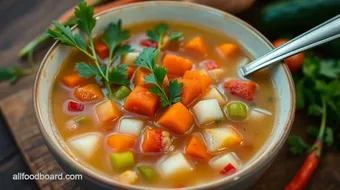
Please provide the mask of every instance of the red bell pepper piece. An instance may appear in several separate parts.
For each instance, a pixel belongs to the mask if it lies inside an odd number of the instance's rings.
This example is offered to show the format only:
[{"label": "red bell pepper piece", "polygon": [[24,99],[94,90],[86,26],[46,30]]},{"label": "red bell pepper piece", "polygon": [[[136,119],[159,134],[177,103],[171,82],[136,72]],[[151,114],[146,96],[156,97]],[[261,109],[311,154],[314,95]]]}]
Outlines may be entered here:
[{"label": "red bell pepper piece", "polygon": [[68,110],[72,112],[80,112],[84,110],[85,105],[81,103],[77,102],[71,100],[71,101],[68,102]]},{"label": "red bell pepper piece", "polygon": [[220,172],[220,174],[225,175],[229,175],[235,172],[236,170],[236,168],[230,163],[226,165]]}]

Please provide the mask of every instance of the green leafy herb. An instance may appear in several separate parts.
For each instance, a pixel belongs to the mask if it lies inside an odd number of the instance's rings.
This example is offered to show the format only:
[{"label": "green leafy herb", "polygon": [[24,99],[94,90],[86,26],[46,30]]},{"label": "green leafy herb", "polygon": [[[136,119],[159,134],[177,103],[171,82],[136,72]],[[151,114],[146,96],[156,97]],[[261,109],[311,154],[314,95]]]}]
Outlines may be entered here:
[{"label": "green leafy herb", "polygon": [[79,72],[79,76],[85,78],[95,77],[96,80],[102,80],[102,74],[101,76],[100,72],[96,66],[92,64],[88,64],[82,62],[76,63],[75,69]]},{"label": "green leafy herb", "polygon": [[110,84],[125,85],[127,85],[129,82],[127,78],[128,78],[127,72],[127,65],[125,64],[121,65],[119,65],[113,68],[112,69],[109,75],[109,80]]},{"label": "green leafy herb", "polygon": [[308,127],[306,132],[308,132],[306,133],[316,138],[318,135],[319,129],[318,128],[314,126],[310,126],[311,127]]},{"label": "green leafy herb", "polygon": [[320,74],[326,77],[336,79],[340,74],[340,61],[328,60],[327,61],[323,61],[320,65]]},{"label": "green leafy herb", "polygon": [[27,73],[19,67],[17,66],[13,66],[11,67],[1,67],[0,70],[0,81],[8,80],[8,81],[12,83],[17,81],[20,77],[25,76]]},{"label": "green leafy herb", "polygon": [[309,146],[304,142],[304,141],[301,137],[297,136],[289,136],[288,139],[289,151],[293,153],[294,154],[300,154],[305,153]]},{"label": "green leafy herb", "polygon": [[[145,48],[139,55],[134,62],[135,65],[149,70],[152,73],[144,78],[144,82],[147,84],[154,84],[149,89],[152,93],[160,97],[161,105],[164,106],[169,106],[172,104],[180,101],[180,95],[182,92],[183,83],[179,83],[177,80],[173,80],[169,82],[168,87],[169,98],[163,86],[164,79],[167,73],[167,71],[164,67],[160,66],[156,66],[155,61],[156,63],[156,59],[158,56],[159,50],[152,48]],[[158,30],[162,30],[164,29],[160,29]]]},{"label": "green leafy herb", "polygon": [[[146,33],[150,40],[156,42],[158,45],[158,49],[160,49],[170,42],[173,41],[179,40],[183,35],[181,32],[176,32],[168,33],[168,26],[166,24],[162,23],[157,25],[151,30],[148,30]],[[168,35],[165,39],[165,37],[168,34]]]},{"label": "green leafy herb", "polygon": [[92,16],[94,15],[94,11],[93,7],[86,5],[88,4],[84,1],[83,1],[79,3],[77,9],[76,7],[74,13],[77,19],[78,28],[82,31],[86,33],[87,36],[91,37],[92,31],[96,24],[96,19]]}]

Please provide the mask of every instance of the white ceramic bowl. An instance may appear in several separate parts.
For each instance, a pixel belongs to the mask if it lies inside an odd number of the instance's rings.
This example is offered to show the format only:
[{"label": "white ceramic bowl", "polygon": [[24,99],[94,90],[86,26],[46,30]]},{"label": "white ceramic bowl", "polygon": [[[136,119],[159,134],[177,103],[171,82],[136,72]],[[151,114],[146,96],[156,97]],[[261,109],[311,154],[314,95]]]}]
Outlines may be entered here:
[{"label": "white ceramic bowl", "polygon": [[[243,21],[233,16],[215,9],[204,6],[189,3],[177,2],[143,2],[111,9],[97,15],[98,21],[94,30],[94,34],[102,33],[107,25],[112,21],[116,21],[120,18],[128,25],[141,22],[154,20],[173,21],[177,20],[187,22],[224,33],[229,36],[238,41],[250,55],[256,58],[266,53],[272,49],[270,42],[256,30]],[[68,173],[81,173],[85,179],[81,183],[86,184],[86,188],[112,189],[112,187],[132,189],[153,189],[138,186],[124,185],[115,181],[112,178],[79,163],[70,155],[65,143],[60,137],[55,127],[51,114],[51,93],[54,79],[60,68],[60,65],[70,52],[70,48],[55,43],[45,57],[38,71],[35,83],[34,96],[34,106],[39,126],[49,148],[57,160]],[[287,138],[292,123],[294,118],[295,106],[295,98],[294,87],[290,73],[285,64],[278,64],[271,69],[271,79],[275,86],[275,90],[278,97],[277,101],[277,115],[271,135],[267,141],[256,155],[238,172],[228,177],[197,186],[186,188],[189,189],[218,189],[220,188],[243,189],[253,184],[269,166]]]}]

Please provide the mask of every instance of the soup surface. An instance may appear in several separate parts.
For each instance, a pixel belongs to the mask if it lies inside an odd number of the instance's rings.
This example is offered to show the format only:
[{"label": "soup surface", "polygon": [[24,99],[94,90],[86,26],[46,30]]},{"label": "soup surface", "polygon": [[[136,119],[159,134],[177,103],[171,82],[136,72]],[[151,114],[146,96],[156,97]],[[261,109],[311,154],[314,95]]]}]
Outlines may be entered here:
[{"label": "soup surface", "polygon": [[[268,138],[273,127],[275,115],[275,100],[274,87],[267,73],[252,76],[251,81],[238,77],[237,68],[242,64],[248,63],[251,59],[236,41],[220,33],[185,23],[164,22],[168,25],[168,32],[182,32],[183,36],[179,40],[173,41],[162,47],[156,63],[166,68],[168,72],[163,84],[169,95],[167,82],[176,79],[183,84],[180,102],[173,102],[171,106],[161,106],[159,98],[148,90],[152,85],[145,83],[144,78],[150,72],[137,66],[133,62],[137,54],[148,47],[156,47],[157,43],[147,38],[146,31],[155,27],[159,22],[149,22],[129,26],[124,29],[130,30],[130,38],[122,43],[131,45],[133,52],[117,59],[114,64],[127,64],[130,83],[124,86],[111,85],[114,96],[109,99],[104,85],[93,78],[80,78],[75,68],[77,62],[92,63],[89,57],[75,49],[64,62],[55,80],[52,95],[52,111],[55,125],[66,143],[73,157],[85,166],[111,177],[123,183],[152,187],[184,187],[197,185],[226,177],[240,170],[259,150]],[[105,52],[107,48],[102,42],[103,36],[99,36],[94,41],[102,65],[107,64]]]}]

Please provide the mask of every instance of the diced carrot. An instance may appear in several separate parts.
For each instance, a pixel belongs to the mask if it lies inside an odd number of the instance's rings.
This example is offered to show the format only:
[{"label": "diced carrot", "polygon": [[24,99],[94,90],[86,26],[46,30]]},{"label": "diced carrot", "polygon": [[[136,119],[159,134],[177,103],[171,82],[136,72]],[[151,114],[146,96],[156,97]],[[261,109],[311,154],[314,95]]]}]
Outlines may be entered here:
[{"label": "diced carrot", "polygon": [[227,43],[220,45],[218,48],[221,54],[226,57],[232,57],[236,55],[239,51],[240,48],[236,45],[231,43]]},{"label": "diced carrot", "polygon": [[115,151],[119,152],[130,149],[131,148],[135,145],[136,141],[136,139],[134,137],[125,135],[118,134],[114,134],[110,136],[109,136],[107,140],[107,142],[108,146],[114,149]]},{"label": "diced carrot", "polygon": [[108,58],[109,54],[109,50],[108,46],[103,43],[98,43],[96,44],[95,45],[95,50],[98,55],[101,59],[105,59]]},{"label": "diced carrot", "polygon": [[124,104],[124,108],[129,111],[151,117],[154,116],[159,106],[159,97],[153,94],[146,88],[140,86],[136,86],[126,99],[125,103]]},{"label": "diced carrot", "polygon": [[253,101],[256,90],[256,85],[254,82],[237,80],[236,79],[234,80],[230,80],[224,83],[224,88],[225,88],[232,94],[240,97],[245,99],[249,101]]},{"label": "diced carrot", "polygon": [[184,73],[192,68],[192,61],[188,59],[186,59],[182,57],[170,54],[166,54],[164,57],[162,64],[168,71],[169,75],[179,76],[183,76]]},{"label": "diced carrot", "polygon": [[155,129],[151,129],[149,128],[145,130],[144,137],[142,145],[142,151],[145,152],[161,152],[162,150],[162,130]]},{"label": "diced carrot", "polygon": [[201,94],[201,86],[197,81],[188,79],[182,79],[178,81],[183,83],[183,85],[181,97],[181,102],[186,106],[189,104],[196,98]]},{"label": "diced carrot", "polygon": [[209,87],[212,83],[212,82],[211,78],[207,75],[199,71],[186,71],[183,77],[183,79],[188,79],[198,81],[201,87],[201,93],[204,93]]},{"label": "diced carrot", "polygon": [[64,76],[63,77],[61,80],[62,80],[62,83],[68,87],[72,88],[81,84],[85,81],[85,79],[81,77],[80,77],[78,73],[74,73]]},{"label": "diced carrot", "polygon": [[179,134],[183,134],[187,132],[191,127],[193,123],[194,120],[192,115],[186,107],[180,102],[177,103],[172,105],[166,110],[166,111],[160,118],[158,121],[158,124],[173,131],[174,132]]},{"label": "diced carrot", "polygon": [[130,80],[132,77],[134,72],[134,68],[130,66],[128,66],[127,69],[128,79]]},{"label": "diced carrot", "polygon": [[102,92],[100,87],[96,84],[88,84],[88,85],[81,87],[79,87],[75,90],[74,95],[78,100],[85,101],[96,101],[101,100],[105,97],[104,96],[103,92]]},{"label": "diced carrot", "polygon": [[[133,81],[134,81],[134,85],[137,86],[141,86],[147,88],[148,88],[153,85],[151,84],[145,84],[144,81],[144,77],[150,74],[150,71],[147,70],[142,68],[140,68],[136,70]],[[166,88],[169,82],[168,76],[166,75],[163,82],[163,86],[166,90]]]},{"label": "diced carrot", "polygon": [[184,45],[184,48],[189,51],[193,51],[199,53],[203,55],[205,55],[207,51],[207,49],[202,38],[200,37],[196,37],[192,39],[189,42]]},{"label": "diced carrot", "polygon": [[204,160],[208,160],[210,156],[209,155],[207,151],[207,148],[202,138],[197,135],[193,135],[190,139],[185,151],[185,154],[192,157]]},{"label": "diced carrot", "polygon": [[100,123],[103,124],[110,124],[121,116],[121,112],[115,103],[114,103],[110,100],[106,100],[106,101],[101,103],[95,107],[95,110],[98,117]]}]

